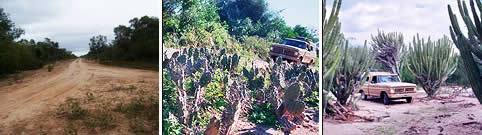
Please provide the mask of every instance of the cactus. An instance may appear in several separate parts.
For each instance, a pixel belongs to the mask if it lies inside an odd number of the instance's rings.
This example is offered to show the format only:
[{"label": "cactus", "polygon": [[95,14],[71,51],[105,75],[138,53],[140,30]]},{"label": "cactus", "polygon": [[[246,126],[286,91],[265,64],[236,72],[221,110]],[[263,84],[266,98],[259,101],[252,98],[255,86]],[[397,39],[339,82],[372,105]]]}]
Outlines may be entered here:
[{"label": "cactus", "polygon": [[375,60],[379,63],[381,63],[384,69],[401,76],[401,70],[403,66],[403,62],[401,62],[401,60],[402,56],[403,58],[405,45],[403,41],[403,37],[402,33],[392,32],[386,34],[382,31],[379,30],[377,36],[372,36],[372,41],[373,41],[372,45],[373,49],[377,52],[377,57],[376,55]]},{"label": "cactus", "polygon": [[301,93],[300,86],[298,83],[294,83],[289,87],[287,88],[284,96],[284,100],[286,109],[290,114],[294,116],[298,116],[301,115],[304,110],[304,106],[303,102],[298,101],[298,97],[299,97]]},{"label": "cactus", "polygon": [[305,106],[303,102],[298,100],[299,96],[301,95],[300,84],[298,83],[294,83],[284,91],[284,96],[282,105],[277,108],[276,114],[279,118],[279,122],[285,132],[288,132],[292,130],[297,127],[294,125],[301,125],[303,121],[304,116],[303,114]]},{"label": "cactus", "polygon": [[[472,21],[466,5],[465,1],[462,3],[458,0],[458,6],[460,14],[467,27],[468,31],[468,38],[463,35],[459,25],[455,14],[453,13],[450,5],[448,5],[448,9],[450,20],[452,25],[449,27],[452,39],[455,44],[459,50],[462,60],[465,74],[467,77],[472,87],[472,89],[481,104],[482,104],[482,48],[481,41],[482,43],[482,24],[479,18],[482,17],[477,14],[475,5],[473,0],[470,0],[470,4],[472,15],[474,21]],[[481,1],[476,0],[477,7],[479,11],[482,11],[482,5]]]},{"label": "cactus", "polygon": [[343,42],[343,36],[340,32],[341,24],[338,20],[338,16],[342,1],[343,0],[334,0],[331,12],[329,17],[327,17],[326,6],[326,0],[323,0],[322,3],[322,52],[322,76],[322,95],[323,103],[322,101],[323,112],[325,112],[326,105],[327,101],[326,102],[328,92],[332,87],[332,83],[334,75],[334,71],[336,70],[339,65],[341,61],[341,46],[340,46]]},{"label": "cactus", "polygon": [[223,135],[229,134],[233,134],[233,130],[232,125],[235,125],[235,123],[238,119],[243,111],[245,106],[243,105],[247,104],[248,97],[246,94],[246,89],[243,85],[239,85],[236,80],[230,85],[230,92],[229,90],[227,94],[227,98],[228,104],[222,114],[222,124],[221,126],[218,134]]},{"label": "cactus", "polygon": [[[186,134],[199,132],[200,128],[191,127],[197,125],[192,123],[201,111],[206,109],[204,106],[210,102],[204,98],[205,93],[203,89],[209,85],[213,79],[214,73],[217,69],[221,69],[224,71],[229,71],[227,75],[222,75],[222,82],[220,83],[228,84],[230,80],[228,76],[238,76],[234,71],[238,65],[240,57],[236,54],[231,55],[225,54],[225,49],[217,51],[206,48],[195,48],[191,47],[188,49],[184,49],[181,51],[174,52],[170,59],[164,59],[163,64],[169,77],[173,80],[174,84],[178,89],[176,95],[177,95],[178,107],[179,110],[174,113],[180,120],[182,124],[186,126],[187,130]],[[228,113],[232,115],[232,111],[238,111],[238,104],[245,101],[237,97],[245,97],[243,91],[237,90],[241,93],[231,95],[226,97],[226,101],[233,101],[228,104],[226,111],[231,111]],[[188,80],[193,81],[195,92],[187,92],[186,85]],[[235,83],[233,87],[242,88]],[[236,106],[234,109],[231,107]]]},{"label": "cactus", "polygon": [[264,78],[261,76],[258,77],[259,71],[257,68],[251,68],[251,70],[247,70],[244,66],[243,69],[243,76],[245,76],[247,80],[248,86],[249,89],[254,91],[257,90],[261,89],[264,85]]},{"label": "cactus", "polygon": [[429,37],[426,43],[423,38],[421,40],[418,34],[417,34],[416,38],[414,37],[412,45],[410,45],[408,54],[406,58],[406,63],[409,71],[412,75],[416,76],[417,82],[421,85],[427,94],[429,98],[432,98],[441,85],[450,75],[454,73],[457,63],[456,65],[457,60],[451,43],[447,36],[445,36],[435,42],[432,42]]},{"label": "cactus", "polygon": [[365,82],[366,76],[374,63],[374,54],[370,52],[371,51],[367,48],[367,44],[366,40],[363,48],[349,48],[348,45],[348,40],[343,49],[344,53],[342,58],[342,62],[335,72],[335,76],[333,81],[335,86],[330,90],[335,96],[340,104],[346,105],[348,100],[353,93],[353,91]]}]

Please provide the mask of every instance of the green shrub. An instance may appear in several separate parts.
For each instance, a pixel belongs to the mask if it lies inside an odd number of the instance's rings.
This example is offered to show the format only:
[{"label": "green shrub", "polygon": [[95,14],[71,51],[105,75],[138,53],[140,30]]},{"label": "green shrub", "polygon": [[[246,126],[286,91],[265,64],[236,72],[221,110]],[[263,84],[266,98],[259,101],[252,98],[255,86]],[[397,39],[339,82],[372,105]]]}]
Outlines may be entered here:
[{"label": "green shrub", "polygon": [[51,72],[52,71],[54,66],[52,65],[54,64],[48,64],[48,68],[47,66],[48,72]]},{"label": "green shrub", "polygon": [[[225,74],[227,74],[226,71],[224,71],[220,69],[216,69],[215,73],[211,82],[211,83],[208,84],[206,88],[204,97],[211,103],[213,108],[219,111],[222,111],[221,107],[224,107],[227,103],[225,99],[226,88],[225,85],[227,85],[227,81],[225,84],[224,79]],[[209,118],[208,121],[209,123]]]},{"label": "green shrub", "polygon": [[270,109],[270,103],[269,103],[265,105],[254,105],[253,109],[249,114],[249,120],[254,123],[259,124],[270,126],[276,126],[277,123],[278,125],[278,118],[276,117],[275,110]]},{"label": "green shrub", "polygon": [[86,120],[84,120],[84,124],[87,125],[85,126],[91,129],[97,128],[106,129],[111,129],[115,127],[116,125],[115,117],[114,116],[110,111],[103,109],[92,112],[88,112],[90,113]]},{"label": "green shrub", "polygon": [[60,106],[57,111],[58,114],[65,117],[70,120],[74,120],[83,119],[87,116],[88,110],[85,109],[80,106],[80,102],[76,99],[68,98],[70,99],[67,99],[66,103],[61,105]]}]

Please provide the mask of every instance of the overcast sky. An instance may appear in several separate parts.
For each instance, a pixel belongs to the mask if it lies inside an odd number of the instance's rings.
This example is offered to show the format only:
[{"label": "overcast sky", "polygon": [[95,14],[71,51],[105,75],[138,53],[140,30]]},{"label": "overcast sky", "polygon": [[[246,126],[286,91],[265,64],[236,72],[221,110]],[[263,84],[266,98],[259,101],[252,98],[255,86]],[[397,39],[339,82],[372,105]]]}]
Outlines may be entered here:
[{"label": "overcast sky", "polygon": [[[408,46],[408,42],[412,40],[416,33],[420,33],[420,36],[427,38],[429,36],[433,39],[441,38],[444,35],[450,36],[449,30],[450,22],[448,14],[447,5],[450,4],[455,13],[460,16],[455,0],[388,0],[343,0],[340,15],[340,20],[342,24],[342,31],[352,44],[357,45],[362,45],[365,40],[371,41],[371,34],[377,34],[378,29],[388,32],[402,32],[404,36],[405,42]],[[331,0],[328,0],[330,5],[327,7],[331,7]]]},{"label": "overcast sky", "polygon": [[25,34],[20,38],[27,39],[33,39],[37,41],[43,41],[44,38],[49,38],[55,41],[59,42],[61,48],[65,48],[77,55],[82,55],[87,53],[89,49],[88,45],[89,40],[92,36],[101,34],[107,36],[108,40],[114,40],[113,31],[114,27],[121,25],[129,25],[128,21],[135,17],[141,17],[145,15],[159,17],[161,12],[161,0],[143,0],[139,1],[135,0],[47,0],[0,0],[0,8],[4,8],[9,15],[10,19],[14,21],[16,26],[25,29]]}]

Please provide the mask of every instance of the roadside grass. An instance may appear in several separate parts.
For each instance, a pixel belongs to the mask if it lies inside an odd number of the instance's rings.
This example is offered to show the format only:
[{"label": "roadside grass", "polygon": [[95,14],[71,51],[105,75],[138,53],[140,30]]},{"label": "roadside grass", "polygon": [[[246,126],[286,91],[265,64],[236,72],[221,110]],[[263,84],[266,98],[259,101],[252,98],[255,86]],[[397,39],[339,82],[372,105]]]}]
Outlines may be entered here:
[{"label": "roadside grass", "polygon": [[[158,97],[154,95],[150,95],[150,93],[141,88],[137,88],[135,85],[119,86],[114,87],[111,83],[111,88],[107,88],[107,92],[112,92],[117,91],[127,93],[133,97],[131,99],[124,101],[114,101],[114,105],[110,100],[106,100],[103,95],[96,95],[91,91],[85,93],[84,97],[80,98],[67,98],[66,101],[57,108],[57,118],[65,119],[67,122],[63,129],[65,134],[74,135],[85,133],[86,129],[89,134],[104,133],[126,124],[129,128],[129,132],[136,134],[155,134],[159,132],[158,125],[159,127],[159,106]],[[128,123],[120,123],[123,119],[127,119]]]},{"label": "roadside grass", "polygon": [[158,132],[159,120],[159,102],[157,97],[151,95],[147,95],[142,89],[137,92],[138,97],[133,98],[130,102],[126,103],[118,103],[114,109],[114,111],[122,113],[125,117],[129,119],[130,121],[129,125],[134,133],[139,134],[152,134]]},{"label": "roadside grass", "polygon": [[152,63],[140,61],[110,61],[102,60],[104,61],[99,61],[100,64],[102,64],[111,66],[115,66],[129,68],[139,69],[155,71],[159,71],[159,63]]}]

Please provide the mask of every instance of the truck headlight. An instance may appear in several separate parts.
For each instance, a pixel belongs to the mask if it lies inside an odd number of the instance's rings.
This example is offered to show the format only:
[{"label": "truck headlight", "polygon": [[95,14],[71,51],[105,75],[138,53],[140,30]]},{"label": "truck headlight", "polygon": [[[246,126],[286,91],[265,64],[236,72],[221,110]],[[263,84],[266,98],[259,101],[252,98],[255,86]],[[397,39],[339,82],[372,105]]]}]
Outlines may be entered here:
[{"label": "truck headlight", "polygon": [[298,52],[295,52],[294,55],[297,56],[298,54]]},{"label": "truck headlight", "polygon": [[395,93],[393,88],[390,88],[390,93]]},{"label": "truck headlight", "polygon": [[273,47],[270,47],[271,52],[273,49]]}]

